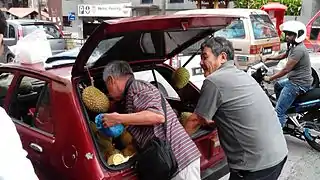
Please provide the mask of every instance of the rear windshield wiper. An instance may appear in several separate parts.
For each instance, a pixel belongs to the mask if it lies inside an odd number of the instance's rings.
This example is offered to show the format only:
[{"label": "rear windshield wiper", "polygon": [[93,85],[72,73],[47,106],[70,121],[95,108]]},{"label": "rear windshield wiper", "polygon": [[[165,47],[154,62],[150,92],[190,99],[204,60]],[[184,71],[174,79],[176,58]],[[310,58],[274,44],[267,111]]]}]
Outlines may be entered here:
[{"label": "rear windshield wiper", "polygon": [[52,56],[54,57],[49,57],[46,61],[45,63],[51,63],[56,61],[65,60],[74,60],[77,58],[74,56]]}]

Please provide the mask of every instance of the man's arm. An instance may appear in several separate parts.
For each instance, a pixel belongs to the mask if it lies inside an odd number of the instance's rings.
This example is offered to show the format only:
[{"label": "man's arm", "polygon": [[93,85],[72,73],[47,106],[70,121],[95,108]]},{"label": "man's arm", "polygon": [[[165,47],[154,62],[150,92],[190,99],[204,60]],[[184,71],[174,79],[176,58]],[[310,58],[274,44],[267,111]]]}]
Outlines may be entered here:
[{"label": "man's arm", "polygon": [[222,103],[222,97],[221,93],[214,83],[206,79],[203,84],[200,93],[200,97],[199,99],[196,107],[193,114],[187,119],[185,126],[186,131],[190,134],[196,126],[205,124],[209,124],[217,110]]},{"label": "man's arm", "polygon": [[269,81],[272,81],[278,78],[280,78],[284,76],[290,72],[295,66],[302,57],[304,53],[302,52],[304,51],[298,50],[294,50],[296,51],[292,51],[292,52],[288,58],[288,60],[285,67],[282,70],[275,74],[271,76]]},{"label": "man's arm", "polygon": [[266,61],[271,61],[271,60],[275,61],[279,61],[288,57],[288,51],[285,51],[287,52],[274,57],[270,57],[266,58]]},{"label": "man's arm", "polygon": [[103,120],[104,126],[113,126],[114,124],[137,125],[148,125],[159,124],[164,123],[165,119],[163,110],[162,109],[161,99],[160,92],[156,90],[144,89],[144,90],[137,92],[133,96],[133,108],[137,112],[128,114],[111,113],[107,113],[103,115]]},{"label": "man's arm", "polygon": [[[106,124],[109,120],[109,123],[116,124],[135,125],[148,125],[159,124],[164,123],[165,120],[164,115],[148,110],[143,110],[145,111],[137,112],[138,113],[123,114],[115,113],[105,114]],[[108,126],[113,126],[111,125],[110,125]]]}]

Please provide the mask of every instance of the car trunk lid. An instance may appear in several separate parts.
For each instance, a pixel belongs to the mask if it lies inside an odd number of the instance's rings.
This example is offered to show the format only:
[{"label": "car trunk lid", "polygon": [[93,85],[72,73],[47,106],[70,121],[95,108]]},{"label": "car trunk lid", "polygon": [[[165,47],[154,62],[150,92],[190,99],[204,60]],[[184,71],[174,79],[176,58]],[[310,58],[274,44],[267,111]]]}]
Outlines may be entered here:
[{"label": "car trunk lid", "polygon": [[226,26],[233,20],[241,17],[237,15],[199,15],[177,15],[155,16],[146,16],[109,20],[102,23],[91,35],[81,49],[72,70],[72,76],[80,76],[86,67],[94,67],[103,66],[113,60],[124,60],[130,62],[136,61],[150,63],[162,63],[167,59],[173,57],[186,48],[199,40],[204,38],[213,33],[213,32]]}]

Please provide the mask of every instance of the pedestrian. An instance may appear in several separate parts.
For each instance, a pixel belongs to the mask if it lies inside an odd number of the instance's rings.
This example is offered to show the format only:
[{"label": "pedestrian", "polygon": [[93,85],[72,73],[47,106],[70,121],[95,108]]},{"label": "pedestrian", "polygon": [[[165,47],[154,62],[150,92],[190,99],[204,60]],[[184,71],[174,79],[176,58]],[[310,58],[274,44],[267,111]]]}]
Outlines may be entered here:
[{"label": "pedestrian", "polygon": [[286,161],[288,152],[286,142],[280,126],[278,118],[274,109],[267,96],[257,82],[249,75],[243,71],[236,68],[234,64],[234,50],[231,42],[222,37],[215,37],[204,42],[201,46],[201,66],[204,71],[205,80],[201,88],[199,101],[193,113],[187,120],[185,127],[188,133],[191,133],[198,124],[206,124],[212,120],[216,123],[221,144],[227,157],[230,170],[230,180],[236,180],[240,179],[249,180],[255,180],[259,179],[270,180],[274,180],[278,178]]},{"label": "pedestrian", "polygon": [[[16,180],[20,179],[29,180],[39,180],[35,173],[33,166],[29,159],[27,157],[27,152],[23,148],[21,140],[14,123],[13,122],[4,109],[0,106],[0,141],[1,145],[0,150],[0,180]],[[3,38],[5,33],[6,33],[7,27],[6,19],[2,11],[0,9],[0,46],[1,44],[0,52],[0,56],[3,56],[4,46]]]},{"label": "pedestrian", "polygon": [[305,93],[311,89],[313,80],[311,67],[311,63],[308,51],[303,42],[306,37],[306,26],[302,22],[296,21],[288,21],[281,25],[281,29],[285,34],[287,43],[289,48],[286,53],[273,57],[267,58],[266,61],[275,60],[281,60],[285,58],[289,58],[284,68],[275,74],[271,76],[265,76],[264,80],[268,82],[281,78],[287,75],[287,77],[279,80],[275,83],[274,88],[275,93],[277,98],[276,111],[278,115],[281,126],[284,127],[287,120],[286,113],[293,103],[298,95]]},{"label": "pedestrian", "polygon": [[[156,137],[162,139],[166,138],[163,127],[166,118],[167,120],[167,139],[171,146],[178,165],[178,169],[175,176],[171,178],[175,180],[200,180],[200,153],[195,144],[186,132],[168,102],[165,100],[166,113],[165,114],[162,105],[161,93],[155,86],[147,82],[135,79],[131,68],[127,62],[123,61],[114,61],[107,64],[103,73],[103,78],[107,87],[108,93],[111,98],[116,101],[124,101],[126,108],[126,113],[107,113],[103,115],[103,122],[105,127],[109,127],[118,124],[123,124],[128,126],[127,131],[131,133],[136,143],[137,149],[143,149],[150,140]],[[158,177],[154,177],[153,179],[160,178]],[[151,163],[150,166],[154,166]]]}]

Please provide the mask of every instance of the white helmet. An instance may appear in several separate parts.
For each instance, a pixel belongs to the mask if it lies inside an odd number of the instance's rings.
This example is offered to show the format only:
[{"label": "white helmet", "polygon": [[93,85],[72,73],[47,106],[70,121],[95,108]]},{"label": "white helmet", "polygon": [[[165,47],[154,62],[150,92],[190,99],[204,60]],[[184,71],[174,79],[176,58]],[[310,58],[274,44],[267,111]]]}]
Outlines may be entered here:
[{"label": "white helmet", "polygon": [[299,21],[291,20],[292,21],[287,21],[280,25],[280,29],[281,31],[286,33],[287,32],[291,32],[296,34],[295,42],[298,43],[300,43],[306,39],[306,25]]}]

